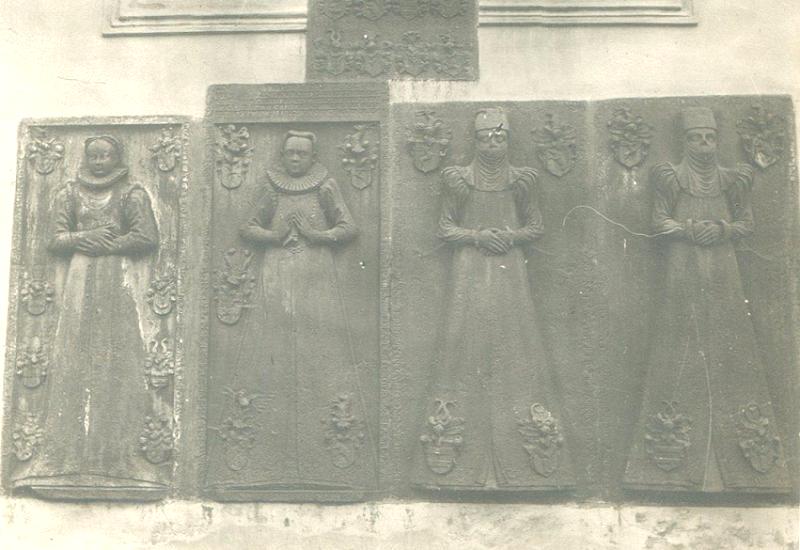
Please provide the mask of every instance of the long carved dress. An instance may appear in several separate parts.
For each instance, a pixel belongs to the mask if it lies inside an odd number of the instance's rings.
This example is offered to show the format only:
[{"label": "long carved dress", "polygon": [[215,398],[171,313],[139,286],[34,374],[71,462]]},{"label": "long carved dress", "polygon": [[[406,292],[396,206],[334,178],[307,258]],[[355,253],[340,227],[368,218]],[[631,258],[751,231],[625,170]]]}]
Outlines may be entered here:
[{"label": "long carved dress", "polygon": [[[250,462],[235,478],[234,485],[279,491],[284,490],[357,491],[374,481],[376,474],[375,444],[367,429],[365,408],[357,371],[355,343],[351,339],[335,261],[334,248],[356,239],[358,231],[336,182],[321,164],[316,163],[304,177],[291,177],[282,170],[268,171],[268,181],[260,206],[241,234],[245,240],[265,248],[261,269],[258,306],[253,310],[251,336],[258,341],[253,348],[258,352],[248,361],[256,365],[256,378],[251,380],[253,391],[263,394],[254,402],[262,405],[263,413],[259,415],[255,445]],[[299,238],[295,244],[284,246],[282,231],[293,212],[302,212],[320,235],[314,244],[292,230]]]},{"label": "long carved dress", "polygon": [[[70,182],[57,199],[54,211],[54,233],[49,247],[51,252],[67,257],[69,262],[59,305],[59,316],[53,342],[54,355],[47,381],[46,417],[41,448],[15,481],[15,486],[31,486],[69,497],[70,486],[79,493],[81,488],[149,489],[163,487],[165,470],[147,462],[139,447],[139,438],[148,412],[149,398],[144,377],[145,349],[141,333],[139,316],[131,288],[125,281],[125,263],[154,250],[158,244],[158,231],[148,194],[142,187],[129,183],[126,169],[122,168],[104,178],[97,178],[81,170],[76,182]],[[110,224],[116,236],[111,251],[94,257],[78,252],[79,232]]]},{"label": "long carved dress", "polygon": [[[454,247],[448,285],[450,292],[446,308],[438,364],[433,366],[434,376],[416,449],[413,482],[418,486],[461,490],[560,490],[574,484],[572,465],[563,437],[563,418],[538,326],[523,246],[543,234],[542,218],[532,194],[537,176],[532,169],[509,167],[497,185],[481,182],[477,161],[473,166],[453,167],[442,170],[444,197],[438,235]],[[484,227],[515,230],[514,246],[504,255],[489,255],[475,245],[475,233]]]},{"label": "long carved dress", "polygon": [[[754,331],[742,286],[733,241],[752,234],[754,227],[750,198],[753,171],[745,165],[735,170],[715,166],[710,179],[696,177],[687,160],[676,166],[667,163],[655,166],[651,175],[656,194],[652,220],[656,231],[677,233],[667,236],[664,290],[660,296],[641,416],[634,438],[625,476],[628,487],[698,491],[779,491],[787,486],[787,474]],[[711,246],[700,246],[682,233],[689,220],[723,221],[724,240]]]}]

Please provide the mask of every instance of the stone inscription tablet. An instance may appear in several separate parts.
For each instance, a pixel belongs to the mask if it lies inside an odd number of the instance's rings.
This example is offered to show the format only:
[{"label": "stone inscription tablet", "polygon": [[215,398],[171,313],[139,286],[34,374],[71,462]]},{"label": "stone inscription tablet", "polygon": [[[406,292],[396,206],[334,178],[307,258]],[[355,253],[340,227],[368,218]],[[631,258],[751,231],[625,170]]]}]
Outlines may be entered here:
[{"label": "stone inscription tablet", "polygon": [[28,491],[45,498],[70,499],[152,500],[164,497],[170,489],[176,443],[175,377],[181,373],[183,349],[182,256],[186,212],[182,210],[189,183],[189,125],[183,118],[25,122],[22,126],[17,195],[7,365],[7,423],[4,438],[6,481],[15,491]]},{"label": "stone inscription tablet", "polygon": [[307,79],[312,80],[376,80],[401,79],[478,80],[477,0],[309,0],[308,28],[306,33]]},{"label": "stone inscription tablet", "polygon": [[384,127],[387,93],[385,85],[306,84],[261,86],[223,86],[211,88],[208,106],[209,141],[213,150],[212,209],[210,232],[207,467],[206,483],[211,495],[222,500],[341,501],[364,499],[378,488],[379,251]]}]

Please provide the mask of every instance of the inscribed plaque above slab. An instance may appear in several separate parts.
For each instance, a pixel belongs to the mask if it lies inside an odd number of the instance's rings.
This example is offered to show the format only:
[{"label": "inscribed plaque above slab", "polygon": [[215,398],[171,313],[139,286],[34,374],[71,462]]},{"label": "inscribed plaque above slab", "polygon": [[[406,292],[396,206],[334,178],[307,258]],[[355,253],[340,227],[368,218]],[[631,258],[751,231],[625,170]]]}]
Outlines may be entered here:
[{"label": "inscribed plaque above slab", "polygon": [[417,0],[409,1],[387,0],[310,0],[307,33],[307,79],[312,80],[383,80],[391,79],[478,80],[477,2],[473,0]]}]

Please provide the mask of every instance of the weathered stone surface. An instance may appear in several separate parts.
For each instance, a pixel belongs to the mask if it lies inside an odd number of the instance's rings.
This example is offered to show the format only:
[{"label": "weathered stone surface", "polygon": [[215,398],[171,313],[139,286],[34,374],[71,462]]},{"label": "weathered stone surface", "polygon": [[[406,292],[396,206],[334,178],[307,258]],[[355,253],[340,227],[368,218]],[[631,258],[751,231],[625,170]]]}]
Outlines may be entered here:
[{"label": "weathered stone surface", "polygon": [[184,355],[183,299],[190,154],[190,128],[186,118],[141,118],[30,121],[22,124],[9,313],[10,323],[5,392],[4,477],[6,486],[47,498],[70,499],[153,500],[169,494],[174,464],[176,423],[175,397]]},{"label": "weathered stone surface", "polygon": [[382,171],[388,90],[385,84],[321,84],[213,87],[209,99],[209,130],[216,140],[211,214],[209,311],[207,465],[206,487],[216,498],[229,500],[348,501],[365,499],[377,490],[378,464],[379,287]]},{"label": "weathered stone surface", "polygon": [[[797,418],[792,392],[797,383],[796,296],[794,288],[797,181],[790,135],[794,115],[788,98],[755,96],[616,100],[588,103],[551,102],[398,104],[393,106],[391,195],[392,217],[391,313],[392,369],[384,369],[382,407],[391,421],[383,480],[399,490],[417,482],[419,469],[409,457],[423,455],[430,477],[421,485],[459,491],[459,462],[469,469],[483,489],[515,490],[513,458],[529,455],[543,485],[569,487],[550,478],[543,464],[557,456],[576,463],[575,495],[629,498],[621,483],[631,447],[628,488],[689,492],[790,493],[795,485]],[[681,287],[688,308],[703,317],[696,328],[666,295],[667,254],[674,239],[652,224],[655,181],[648,174],[667,159],[678,167],[686,144],[680,115],[689,107],[707,107],[716,117],[718,152],[709,169],[755,182],[733,198],[733,185],[707,192],[719,200],[716,216],[733,225],[727,233],[720,221],[718,244],[695,242],[697,256],[709,250],[721,256],[711,262],[720,272],[708,281],[687,275]],[[509,384],[502,377],[514,368],[513,349],[522,345],[517,323],[503,325],[514,306],[500,306],[509,288],[502,283],[514,269],[514,245],[505,253],[487,249],[485,264],[498,257],[495,268],[470,266],[467,286],[458,284],[468,251],[482,248],[478,229],[519,230],[526,225],[519,216],[508,226],[478,221],[465,204],[494,201],[478,181],[492,171],[479,163],[469,166],[478,147],[472,124],[477,111],[502,106],[509,115],[496,129],[508,128],[510,174],[523,172],[513,166],[532,166],[531,194],[541,215],[541,237],[523,247],[532,296],[517,288],[519,300],[530,301],[539,326],[525,329],[531,366]],[[520,391],[530,380],[551,375],[555,381],[535,384],[527,406],[553,401],[537,413],[541,429],[531,431]],[[642,399],[660,392],[667,396],[648,403],[679,400],[684,409],[642,411]],[[476,468],[464,447],[493,458],[494,466]],[[491,381],[470,391],[469,378],[478,372]],[[722,480],[711,484],[713,461],[719,461]],[[656,347],[660,337],[662,349],[679,354],[670,361]],[[532,352],[539,331],[545,353]],[[446,167],[441,175],[426,166],[434,161]],[[492,340],[474,349],[469,347],[491,332]],[[751,203],[755,224],[751,237],[748,219]],[[516,415],[518,427],[501,418]],[[751,166],[728,171],[739,162]],[[411,407],[409,395],[419,396]]]},{"label": "weathered stone surface", "polygon": [[[796,288],[797,186],[791,102],[779,96],[628,99],[596,102],[542,102],[395,104],[389,118],[387,85],[377,83],[212,86],[203,133],[181,118],[45,121],[24,126],[21,148],[4,424],[3,485],[57,498],[143,499],[206,494],[222,500],[332,501],[377,500],[389,497],[512,502],[555,499],[659,502],[669,490],[671,502],[727,505],[774,504],[796,499]],[[680,276],[687,302],[665,298],[670,254],[675,245],[696,257],[717,251],[711,275]],[[680,113],[706,107],[700,140],[716,138],[718,155],[689,166],[681,160],[692,149]],[[689,221],[672,205],[654,200],[667,189],[699,199],[712,210]],[[203,172],[190,151],[203,135],[206,143],[206,186],[189,186],[189,176]],[[653,214],[681,224],[679,233],[652,227]],[[125,176],[143,183],[115,195]],[[115,162],[121,142],[130,176]],[[700,192],[681,178],[696,171]],[[127,449],[110,454],[95,450],[110,445]],[[64,185],[77,172],[84,184]],[[92,176],[93,158],[106,168]],[[81,420],[61,428],[61,417]],[[105,220],[93,234],[80,233]]]},{"label": "weathered stone surface", "polygon": [[[543,549],[584,548],[611,550],[645,549],[660,550],[696,549],[700,550],[739,549],[791,550],[798,547],[797,511],[793,508],[767,508],[615,507],[603,505],[511,505],[412,503],[392,503],[331,506],[309,505],[245,504],[206,502],[174,502],[136,507],[118,506],[63,505],[19,499],[3,499],[0,542],[6,548],[26,547],[47,548],[97,547],[210,549],[236,547],[263,547],[287,549],[438,549],[461,548],[471,550],[539,548]],[[37,518],[36,530],[31,528],[31,517]]]},{"label": "weathered stone surface", "polygon": [[377,80],[400,79],[478,80],[477,0],[358,0],[310,0],[306,41],[306,70],[308,80]]}]

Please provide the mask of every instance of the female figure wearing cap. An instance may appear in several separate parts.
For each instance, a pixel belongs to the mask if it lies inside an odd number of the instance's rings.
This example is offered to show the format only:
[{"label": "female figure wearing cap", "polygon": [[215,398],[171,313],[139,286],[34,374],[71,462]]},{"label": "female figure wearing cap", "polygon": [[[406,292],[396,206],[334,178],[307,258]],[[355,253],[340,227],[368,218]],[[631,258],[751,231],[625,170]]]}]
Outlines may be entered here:
[{"label": "female figure wearing cap", "polygon": [[414,484],[435,489],[524,491],[564,489],[574,484],[574,475],[564,433],[563,416],[536,318],[527,269],[524,247],[542,235],[544,230],[536,199],[536,172],[530,168],[510,166],[508,157],[509,123],[504,110],[488,109],[478,113],[475,124],[476,156],[471,165],[446,167],[442,173],[443,201],[438,234],[453,250],[440,356],[433,369],[431,390],[424,405],[415,457]]},{"label": "female figure wearing cap", "polygon": [[159,481],[162,474],[139,453],[139,436],[147,413],[148,397],[143,377],[145,353],[136,305],[126,280],[126,263],[152,252],[158,245],[158,230],[147,192],[140,186],[129,182],[127,167],[123,164],[121,144],[112,136],[100,136],[85,140],[84,159],[75,181],[69,182],[59,195],[54,210],[53,233],[49,248],[52,253],[63,257],[68,264],[60,292],[59,317],[53,344],[54,358],[48,380],[48,395],[43,445],[14,482],[16,486],[27,486],[42,494],[65,498],[145,498],[164,485]]},{"label": "female figure wearing cap", "polygon": [[654,166],[651,176],[655,194],[652,217],[655,230],[664,234],[665,260],[663,292],[659,296],[643,406],[624,478],[628,487],[708,492],[731,491],[781,492],[787,487],[787,474],[753,326],[743,290],[733,242],[753,234],[754,224],[750,195],[754,174],[747,164],[731,169],[720,166],[717,159],[717,124],[711,109],[693,108],[683,111],[685,154],[680,164],[665,163]]}]

